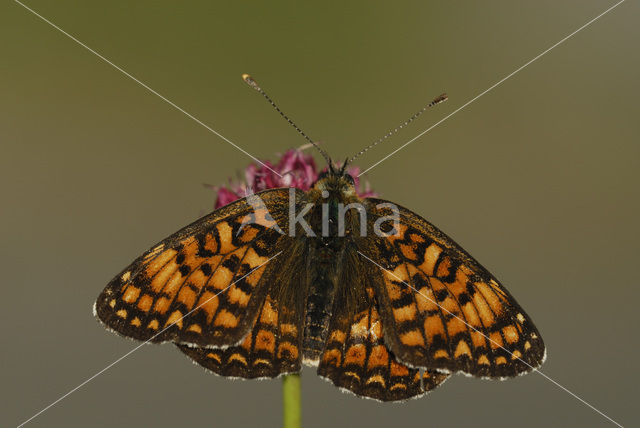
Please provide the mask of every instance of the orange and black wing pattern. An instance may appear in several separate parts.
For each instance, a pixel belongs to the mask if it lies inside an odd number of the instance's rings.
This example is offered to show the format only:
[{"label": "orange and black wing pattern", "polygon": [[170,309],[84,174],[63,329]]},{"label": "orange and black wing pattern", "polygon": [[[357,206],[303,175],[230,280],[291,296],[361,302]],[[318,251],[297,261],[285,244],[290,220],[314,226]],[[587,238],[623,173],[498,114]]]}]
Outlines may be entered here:
[{"label": "orange and black wing pattern", "polygon": [[157,244],[137,259],[110,282],[95,302],[95,311],[100,320],[109,328],[123,335],[140,340],[159,342],[169,341],[200,346],[226,346],[238,344],[252,327],[259,312],[264,309],[268,283],[276,270],[270,260],[278,257],[288,245],[290,238],[282,233],[277,223],[286,228],[289,189],[274,189],[259,193],[256,204],[249,198],[239,200],[200,219]]},{"label": "orange and black wing pattern", "polygon": [[[409,367],[398,360],[385,343],[386,326],[382,322],[373,299],[368,308],[356,314],[349,314],[348,305],[336,304],[334,313],[324,350],[320,358],[317,371],[318,375],[329,380],[336,386],[360,396],[381,401],[400,401],[421,396],[443,383],[450,375],[430,370],[421,370]],[[373,290],[368,289],[370,295]]]},{"label": "orange and black wing pattern", "polygon": [[[400,217],[395,233],[387,237],[376,237],[361,251],[362,257],[379,266],[376,293],[380,301],[380,316],[385,327],[386,341],[399,360],[412,366],[466,373],[474,376],[495,378],[510,377],[533,370],[543,364],[545,348],[538,331],[528,316],[503,286],[485,269],[450,238],[419,216],[398,206]],[[390,215],[387,208],[375,208],[385,200],[367,199],[369,213],[373,218]]]},{"label": "orange and black wing pattern", "polygon": [[[252,328],[240,345],[223,348],[208,348],[179,345],[180,350],[200,365],[220,376],[250,379],[261,378],[273,378],[283,374],[301,371],[301,350],[303,313],[299,303],[287,302],[285,297],[279,292],[283,287],[271,287],[268,296],[264,301]],[[300,284],[287,282],[286,286],[300,288]]]}]

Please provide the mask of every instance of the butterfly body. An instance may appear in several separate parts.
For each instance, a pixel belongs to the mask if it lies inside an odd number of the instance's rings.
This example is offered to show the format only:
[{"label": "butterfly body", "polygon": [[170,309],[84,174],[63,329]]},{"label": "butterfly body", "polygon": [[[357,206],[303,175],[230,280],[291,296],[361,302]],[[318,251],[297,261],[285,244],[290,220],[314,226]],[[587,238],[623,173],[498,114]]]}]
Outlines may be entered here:
[{"label": "butterfly body", "polygon": [[156,342],[171,341],[197,363],[218,374],[231,377],[262,378],[300,371],[303,363],[317,367],[318,374],[338,386],[361,396],[391,402],[421,395],[441,384],[452,373],[460,371],[474,376],[498,378],[513,376],[539,367],[545,355],[542,339],[526,314],[499,282],[451,239],[421,217],[385,200],[358,198],[350,175],[332,169],[307,192],[291,189],[271,189],[231,203],[175,233],[138,258],[107,286],[96,302],[97,316],[110,328],[126,336]]},{"label": "butterfly body", "polygon": [[305,316],[302,347],[303,357],[303,362],[308,365],[317,366],[319,358],[322,353],[329,329],[329,325],[335,294],[336,283],[335,278],[335,269],[327,263],[320,262],[312,271],[310,277],[310,281],[306,284],[307,292],[305,307]]},{"label": "butterfly body", "polygon": [[[301,202],[305,204],[310,204],[311,208],[305,218],[314,236],[308,236],[302,227],[296,231],[296,236],[307,250],[304,255],[306,260],[307,280],[300,295],[304,298],[305,317],[302,346],[303,363],[313,366],[317,366],[328,336],[335,298],[344,282],[340,280],[345,277],[343,261],[347,251],[353,252],[355,247],[353,241],[354,231],[359,230],[359,218],[346,211],[344,218],[344,231],[340,233],[340,209],[348,204],[362,202],[357,196],[353,184],[353,178],[348,175],[329,174],[319,179]],[[355,305],[348,299],[342,299],[342,305]]]}]

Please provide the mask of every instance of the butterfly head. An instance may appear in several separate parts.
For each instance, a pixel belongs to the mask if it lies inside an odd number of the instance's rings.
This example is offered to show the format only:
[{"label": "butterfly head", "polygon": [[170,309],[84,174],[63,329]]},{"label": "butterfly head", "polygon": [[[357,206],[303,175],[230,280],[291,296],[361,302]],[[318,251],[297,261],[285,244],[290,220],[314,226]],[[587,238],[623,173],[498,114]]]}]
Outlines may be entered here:
[{"label": "butterfly head", "polygon": [[339,169],[329,162],[329,169],[320,173],[317,180],[312,187],[313,189],[326,194],[328,193],[329,197],[334,196],[340,199],[352,197],[356,197],[355,181],[353,177],[346,172],[346,163]]}]

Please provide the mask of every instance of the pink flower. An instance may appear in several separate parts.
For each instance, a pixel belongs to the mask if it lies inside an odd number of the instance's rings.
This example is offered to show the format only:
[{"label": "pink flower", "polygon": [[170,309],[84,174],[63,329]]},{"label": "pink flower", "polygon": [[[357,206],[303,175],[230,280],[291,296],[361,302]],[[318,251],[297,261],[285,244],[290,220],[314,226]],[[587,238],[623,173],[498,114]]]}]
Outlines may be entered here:
[{"label": "pink flower", "polygon": [[[250,164],[245,170],[245,182],[229,180],[228,186],[214,186],[213,188],[217,193],[215,208],[219,208],[248,195],[267,189],[285,187],[294,187],[305,191],[310,189],[317,179],[319,174],[313,157],[298,149],[288,149],[281,157],[276,166],[269,161],[265,161],[264,165]],[[365,182],[364,189],[360,189],[360,184],[358,176],[360,169],[352,166],[347,168],[347,172],[354,178],[356,190],[361,197],[377,196],[369,187],[369,183]]]}]

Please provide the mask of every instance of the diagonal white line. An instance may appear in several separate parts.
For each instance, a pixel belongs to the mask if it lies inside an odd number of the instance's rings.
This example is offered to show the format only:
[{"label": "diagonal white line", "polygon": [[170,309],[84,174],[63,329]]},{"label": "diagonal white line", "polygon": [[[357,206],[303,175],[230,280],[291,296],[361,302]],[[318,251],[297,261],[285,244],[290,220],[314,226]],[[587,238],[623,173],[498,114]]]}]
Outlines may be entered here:
[{"label": "diagonal white line", "polygon": [[62,29],[18,0],[13,0],[18,4],[42,20],[92,53],[114,68],[140,85],[191,119],[217,136],[274,173],[282,179],[282,175],[267,165],[209,126],[173,102],[150,87],[117,65],[67,32]]},{"label": "diagonal white line", "polygon": [[586,23],[582,26],[542,52],[535,57],[518,68],[461,106],[413,138],[408,141],[398,148],[371,166],[360,173],[358,177],[364,174],[401,150],[439,125],[472,103],[525,68],[585,28],[623,3],[626,0],[622,0],[617,3]]},{"label": "diagonal white line", "polygon": [[399,281],[416,292],[418,294],[448,313],[485,338],[492,343],[505,351],[514,358],[518,359],[534,371],[538,373],[546,379],[566,392],[617,426],[623,428],[621,424],[620,424],[574,393],[538,369],[515,355],[507,349],[487,336],[485,334],[469,324],[464,320],[442,306],[432,299],[422,293],[414,287],[406,282],[396,275],[359,251],[358,252],[360,255],[381,269],[387,272],[393,276]]},{"label": "diagonal white line", "polygon": [[51,403],[17,426],[19,428],[25,425],[79,389],[91,381],[135,352],[174,325],[182,320],[217,296],[229,289],[229,288],[272,260],[282,252],[281,250],[272,257],[235,281],[225,288],[196,307],[174,322],[165,327],[165,328],[156,334],[117,359],[75,387]]}]

